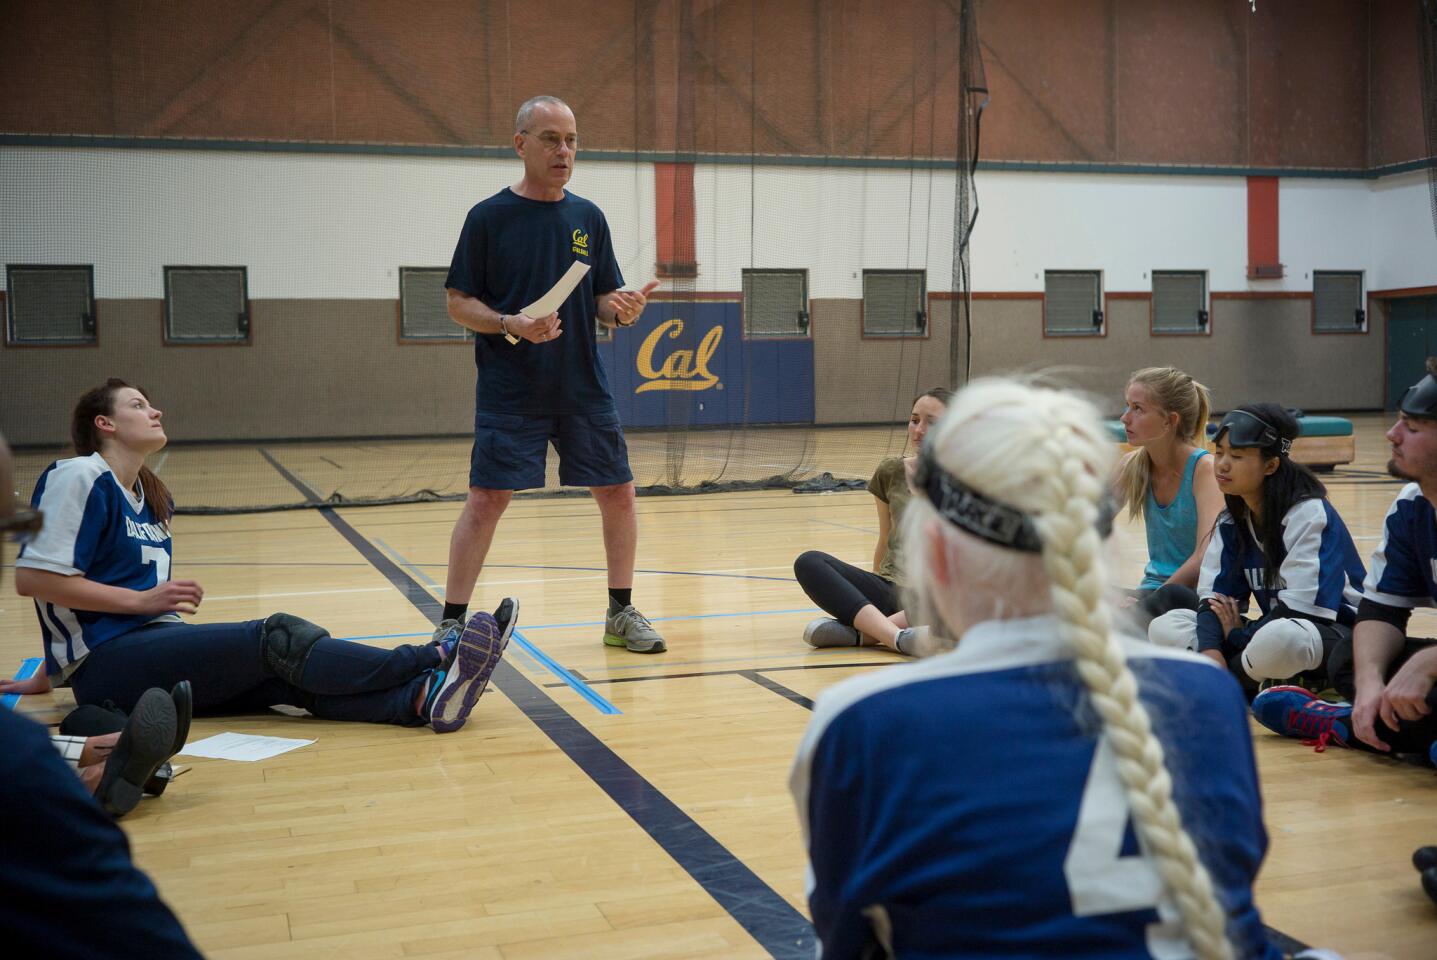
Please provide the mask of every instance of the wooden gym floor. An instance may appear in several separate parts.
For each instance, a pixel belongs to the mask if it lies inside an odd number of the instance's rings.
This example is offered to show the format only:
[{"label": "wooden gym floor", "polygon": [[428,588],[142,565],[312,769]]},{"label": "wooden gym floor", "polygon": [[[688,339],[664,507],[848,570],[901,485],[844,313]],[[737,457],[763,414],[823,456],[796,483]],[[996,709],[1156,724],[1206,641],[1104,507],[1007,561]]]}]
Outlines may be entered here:
[{"label": "wooden gym floor", "polygon": [[[477,595],[489,607],[508,593],[522,598],[521,634],[467,727],[457,735],[275,715],[195,721],[192,740],[225,730],[316,739],[313,745],[258,764],[195,759],[162,799],[149,799],[122,822],[136,855],[205,953],[217,958],[811,957],[803,896],[804,856],[785,778],[813,696],[843,678],[893,662],[882,652],[807,649],[800,632],[815,612],[792,578],[791,561],[802,549],[821,548],[862,566],[871,561],[876,518],[867,492],[808,495],[765,491],[639,500],[641,539],[635,600],[669,639],[669,653],[645,658],[601,645],[605,568],[596,510],[582,499],[516,500],[503,522]],[[1430,957],[1437,917],[1408,862],[1415,846],[1437,842],[1437,773],[1340,748],[1322,754],[1254,727],[1272,845],[1257,891],[1266,923],[1305,943],[1334,947],[1350,958]],[[177,519],[174,576],[198,578],[207,590],[201,621],[241,620],[284,610],[325,625],[334,635],[383,646],[428,639],[457,503]],[[1367,553],[1398,484],[1385,477],[1384,418],[1358,415],[1357,462],[1326,476],[1332,498]],[[0,594],[0,670],[38,653],[33,610],[8,587]],[[1124,530],[1120,582],[1136,582],[1145,554],[1140,528]],[[70,698],[63,692],[21,700],[20,709],[56,721]],[[1437,618],[1423,612],[1412,631],[1437,636]],[[183,499],[185,482],[172,465],[164,472]],[[836,434],[822,441],[836,457],[846,446]]]}]

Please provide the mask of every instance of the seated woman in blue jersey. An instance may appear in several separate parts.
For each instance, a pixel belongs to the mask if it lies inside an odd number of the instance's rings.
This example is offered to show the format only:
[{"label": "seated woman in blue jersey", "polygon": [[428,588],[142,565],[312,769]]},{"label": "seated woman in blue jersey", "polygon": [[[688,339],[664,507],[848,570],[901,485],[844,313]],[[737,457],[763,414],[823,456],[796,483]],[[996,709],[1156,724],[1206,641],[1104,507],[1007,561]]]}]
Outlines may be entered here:
[{"label": "seated woman in blue jersey", "polygon": [[[864,570],[821,551],[806,551],[794,561],[795,578],[810,599],[830,616],[813,620],[805,630],[804,641],[815,647],[880,646],[911,654],[918,630],[910,627],[899,596],[902,580],[900,539],[902,514],[910,498],[909,478],[914,457],[887,458],[879,463],[866,489],[874,496],[879,525],[872,570]],[[942,387],[927,391],[914,401],[907,429],[907,441],[916,455],[928,430],[940,419],[953,393]]]},{"label": "seated woman in blue jersey", "polygon": [[1130,515],[1143,517],[1149,558],[1140,585],[1123,600],[1129,614],[1140,627],[1170,609],[1196,606],[1194,591],[1208,537],[1223,503],[1213,476],[1213,464],[1206,448],[1206,430],[1211,402],[1207,388],[1182,371],[1170,367],[1144,368],[1133,373],[1124,391],[1125,409],[1121,419],[1128,443],[1138,448],[1121,460],[1114,481],[1117,496]]},{"label": "seated woman in blue jersey", "polygon": [[42,630],[46,671],[37,686],[68,685],[81,705],[108,701],[129,712],[148,687],[168,688],[189,679],[196,715],[249,712],[280,704],[303,707],[319,718],[430,726],[438,733],[461,728],[503,652],[514,623],[518,605],[506,600],[497,616],[477,613],[463,630],[451,629],[430,644],[383,649],[334,639],[320,626],[285,613],[240,623],[191,624],[181,621],[200,607],[204,591],[194,579],[171,580],[173,502],[166,487],[144,462],[167,443],[161,415],[141,389],[113,378],[83,395],[72,413],[72,435],[77,457],[54,462],[39,479],[31,502],[46,518],[41,532],[23,547],[15,563],[17,592],[33,598]]},{"label": "seated woman in blue jersey", "polygon": [[[1279,404],[1263,402],[1243,405],[1225,416],[1216,435],[1216,479],[1227,503],[1204,557],[1198,589],[1199,610],[1175,609],[1152,621],[1148,637],[1157,644],[1196,650],[1229,667],[1251,694],[1262,681],[1290,679],[1298,675],[1319,680],[1316,690],[1326,686],[1327,664],[1338,649],[1348,650],[1365,570],[1351,536],[1339,514],[1325,498],[1325,487],[1306,467],[1290,459],[1290,449],[1300,430],[1296,419]],[[1250,621],[1243,615],[1250,601],[1255,601],[1261,617]]]},{"label": "seated woman in blue jersey", "polygon": [[984,380],[961,390],[923,448],[905,521],[904,550],[914,614],[933,624],[931,656],[844,681],[819,695],[791,775],[811,868],[809,904],[825,960],[866,956],[931,957],[1060,956],[1068,958],[1232,957],[1274,959],[1251,890],[1267,845],[1243,695],[1231,677],[1204,658],[1113,633],[1104,559],[1113,510],[1106,488],[1114,450],[1094,409],[1076,395],[1009,380]]}]

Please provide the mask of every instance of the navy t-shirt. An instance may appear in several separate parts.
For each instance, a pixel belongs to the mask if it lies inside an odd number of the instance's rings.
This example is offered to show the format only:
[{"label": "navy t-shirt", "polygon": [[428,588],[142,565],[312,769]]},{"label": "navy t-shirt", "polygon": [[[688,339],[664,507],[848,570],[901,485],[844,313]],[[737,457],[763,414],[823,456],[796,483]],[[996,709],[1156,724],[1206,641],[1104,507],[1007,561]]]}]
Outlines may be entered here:
[{"label": "navy t-shirt", "polygon": [[100,808],[50,742],[44,728],[0,706],[0,848],[4,853],[4,869],[0,871],[0,947],[11,957],[82,958],[117,956],[144,957],[148,960],[202,960],[177,919],[159,897],[151,881],[132,864],[125,835]]},{"label": "navy t-shirt", "polygon": [[597,352],[595,297],[620,288],[624,282],[615,260],[606,219],[596,204],[568,192],[560,201],[537,201],[522,197],[507,188],[474,206],[467,214],[445,285],[476,298],[499,313],[514,314],[546,293],[577,260],[592,268],[560,308],[562,335],[550,342],[510,344],[501,334],[476,335],[476,411],[540,416],[613,410],[606,373]]}]

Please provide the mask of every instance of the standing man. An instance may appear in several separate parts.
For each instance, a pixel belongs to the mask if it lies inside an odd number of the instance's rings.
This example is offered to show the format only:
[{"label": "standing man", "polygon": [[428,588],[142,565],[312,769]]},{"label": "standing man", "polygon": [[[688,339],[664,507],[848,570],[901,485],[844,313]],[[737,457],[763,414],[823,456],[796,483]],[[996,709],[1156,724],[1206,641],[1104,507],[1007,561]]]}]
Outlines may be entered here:
[{"label": "standing man", "polygon": [[1401,490],[1385,517],[1380,542],[1371,559],[1353,632],[1352,670],[1335,670],[1334,685],[1351,703],[1327,704],[1293,687],[1278,687],[1258,695],[1252,707],[1260,722],[1278,732],[1386,752],[1428,754],[1437,764],[1437,641],[1408,638],[1405,631],[1413,608],[1437,606],[1437,412],[1437,358],[1427,359],[1427,375],[1404,394],[1396,423],[1385,436],[1393,448],[1387,470],[1397,478],[1412,481]]},{"label": "standing man", "polygon": [[[544,487],[546,448],[551,441],[559,454],[561,484],[588,487],[600,509],[610,590],[603,643],[639,653],[663,653],[666,643],[634,605],[631,597],[637,538],[634,485],[625,442],[596,343],[595,323],[628,327],[637,321],[657,280],[636,291],[624,290],[605,217],[595,204],[564,190],[573,172],[579,143],[573,111],[556,97],[540,96],[526,101],[518,111],[513,143],[524,166],[523,178],[469,210],[446,281],[449,317],[474,332],[477,376],[475,426],[468,497],[451,537],[443,621],[462,621],[499,521],[515,490]],[[591,268],[557,313],[530,318],[520,311],[543,296],[576,260]]]}]

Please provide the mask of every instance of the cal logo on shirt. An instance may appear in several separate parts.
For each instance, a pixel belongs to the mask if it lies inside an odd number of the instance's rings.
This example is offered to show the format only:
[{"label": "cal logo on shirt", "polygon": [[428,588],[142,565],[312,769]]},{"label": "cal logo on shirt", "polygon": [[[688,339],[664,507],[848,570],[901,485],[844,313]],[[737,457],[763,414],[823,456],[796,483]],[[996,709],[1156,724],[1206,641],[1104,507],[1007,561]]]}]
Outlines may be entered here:
[{"label": "cal logo on shirt", "polygon": [[572,251],[574,254],[586,257],[590,255],[589,244],[589,235],[577,227],[571,235],[572,245]]}]

